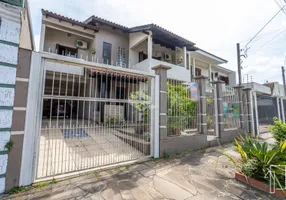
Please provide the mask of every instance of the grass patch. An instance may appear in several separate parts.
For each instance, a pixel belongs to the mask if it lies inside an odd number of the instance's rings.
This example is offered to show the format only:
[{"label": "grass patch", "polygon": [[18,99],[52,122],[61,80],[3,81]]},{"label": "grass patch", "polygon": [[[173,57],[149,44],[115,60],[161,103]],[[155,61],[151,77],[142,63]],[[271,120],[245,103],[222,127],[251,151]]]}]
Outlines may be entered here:
[{"label": "grass patch", "polygon": [[54,184],[58,182],[56,179],[52,179],[51,181],[43,182],[38,183],[33,185],[32,187],[35,188],[42,188],[52,184]]},{"label": "grass patch", "polygon": [[24,186],[18,186],[14,187],[7,191],[9,192],[6,192],[10,195],[22,192],[26,192],[30,190],[31,188],[32,187]]},{"label": "grass patch", "polygon": [[95,171],[91,173],[94,174],[96,178],[100,178],[101,177],[98,171]]},{"label": "grass patch", "polygon": [[9,190],[8,190],[7,194],[11,195],[14,194],[20,193],[22,192],[26,192],[32,189],[37,189],[45,187],[52,184],[58,183],[59,182],[55,179],[50,180],[52,181],[42,182],[38,183],[31,186],[18,186],[14,187]]},{"label": "grass patch", "polygon": [[166,159],[170,157],[170,154],[168,152],[164,151],[163,154],[163,158]]}]

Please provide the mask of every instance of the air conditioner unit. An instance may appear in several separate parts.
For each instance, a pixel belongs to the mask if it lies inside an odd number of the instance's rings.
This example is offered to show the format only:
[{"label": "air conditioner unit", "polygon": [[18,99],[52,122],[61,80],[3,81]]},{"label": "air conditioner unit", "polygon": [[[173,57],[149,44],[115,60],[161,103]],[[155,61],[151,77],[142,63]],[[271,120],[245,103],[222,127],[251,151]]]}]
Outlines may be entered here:
[{"label": "air conditioner unit", "polygon": [[87,47],[88,43],[84,41],[80,40],[77,40],[76,42],[76,46],[79,48],[83,49],[87,49]]},{"label": "air conditioner unit", "polygon": [[172,55],[170,54],[165,54],[164,59],[167,61],[171,61],[172,59]]}]

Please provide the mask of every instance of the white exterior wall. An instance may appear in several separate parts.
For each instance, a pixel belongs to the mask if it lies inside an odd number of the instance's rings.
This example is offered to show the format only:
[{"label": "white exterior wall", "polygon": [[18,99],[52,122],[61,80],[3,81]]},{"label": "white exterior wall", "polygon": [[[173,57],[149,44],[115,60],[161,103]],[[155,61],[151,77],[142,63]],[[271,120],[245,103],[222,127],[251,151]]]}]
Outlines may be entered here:
[{"label": "white exterior wall", "polygon": [[102,62],[103,50],[103,42],[109,43],[113,46],[110,47],[112,48],[111,53],[111,59],[114,64],[114,66],[117,61],[118,55],[118,47],[125,48],[126,54],[126,64],[130,63],[129,62],[128,49],[129,51],[129,34],[123,32],[119,30],[114,30],[111,28],[105,26],[101,26],[99,31],[96,36],[96,55],[99,59],[99,62]]},{"label": "white exterior wall", "polygon": [[[144,40],[144,41],[139,44],[134,48],[129,50],[129,56],[130,64],[131,68],[132,68],[139,63],[139,52],[145,52],[143,53],[148,54],[147,49],[147,39]],[[146,67],[147,69],[148,67],[148,63]]]},{"label": "white exterior wall", "polygon": [[31,36],[31,32],[30,28],[29,19],[28,13],[26,9],[24,9],[22,10],[21,21],[21,25],[22,23],[21,29],[20,42],[19,47],[22,48],[32,50],[32,45],[33,41],[31,40],[34,39],[29,36]]},{"label": "white exterior wall", "polygon": [[281,86],[278,82],[274,84],[273,92],[273,96],[276,96],[281,97],[285,96],[284,92],[284,88],[282,84]]},{"label": "white exterior wall", "polygon": [[142,42],[148,38],[148,35],[144,33],[140,32],[136,32],[134,33],[130,33],[129,36],[129,48],[133,48],[135,47]]}]

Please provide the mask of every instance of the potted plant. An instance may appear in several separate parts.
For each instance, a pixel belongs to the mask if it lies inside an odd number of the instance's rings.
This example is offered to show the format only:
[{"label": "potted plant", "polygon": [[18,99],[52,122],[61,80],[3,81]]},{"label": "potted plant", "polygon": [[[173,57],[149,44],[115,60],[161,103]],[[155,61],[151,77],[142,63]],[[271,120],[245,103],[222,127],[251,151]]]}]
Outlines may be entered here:
[{"label": "potted plant", "polygon": [[168,126],[168,135],[180,135],[181,133],[181,125],[180,121],[177,120],[171,117],[171,119],[169,119]]},{"label": "potted plant", "polygon": [[207,128],[210,129],[212,128],[212,124],[213,120],[212,121],[212,116],[207,116]]},{"label": "potted plant", "polygon": [[105,119],[105,124],[106,126],[119,128],[125,125],[126,123],[124,119],[119,119],[121,118],[111,116],[107,116]]},{"label": "potted plant", "polygon": [[[266,142],[262,142],[247,136],[235,139],[235,148],[240,155],[239,159],[233,157],[222,150],[218,150],[224,155],[221,156],[225,156],[237,167],[237,173],[235,174],[235,178],[240,181],[244,183],[252,186],[256,188],[275,195],[281,197],[286,197],[285,186],[286,184],[285,179],[286,149],[286,141],[284,141],[274,145],[270,145]],[[219,160],[220,156],[216,162]]]},{"label": "potted plant", "polygon": [[95,55],[96,53],[96,52],[95,48],[91,48],[90,50],[91,54]]},{"label": "potted plant", "polygon": [[148,96],[147,92],[143,91],[138,91],[130,94],[130,98],[133,100],[138,101],[140,101],[140,103],[136,103],[136,105],[135,106],[141,115],[141,117],[140,121],[141,125],[135,127],[135,131],[138,135],[139,134],[143,135],[143,133],[148,132],[149,132],[149,125],[148,121],[149,117],[149,104],[146,102],[147,103],[143,103],[141,102],[147,101],[149,100],[149,96]]}]

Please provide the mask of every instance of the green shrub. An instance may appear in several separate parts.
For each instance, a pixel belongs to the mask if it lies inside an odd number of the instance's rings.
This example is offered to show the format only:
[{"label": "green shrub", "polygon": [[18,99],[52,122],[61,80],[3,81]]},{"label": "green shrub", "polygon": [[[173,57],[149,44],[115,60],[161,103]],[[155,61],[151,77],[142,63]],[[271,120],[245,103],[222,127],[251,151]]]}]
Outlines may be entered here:
[{"label": "green shrub", "polygon": [[170,157],[169,153],[165,151],[163,153],[163,158],[166,159]]},{"label": "green shrub", "polygon": [[277,142],[278,143],[280,143],[282,141],[286,141],[286,123],[284,123],[276,117],[272,120],[274,120],[274,125],[270,126],[269,128],[270,132],[274,135],[273,136]]},{"label": "green shrub", "polygon": [[121,119],[117,117],[107,116],[105,119],[105,125],[113,127],[112,126],[122,125],[123,127],[126,123],[124,119]]},{"label": "green shrub", "polygon": [[[280,168],[272,168],[270,167],[276,166],[286,166],[286,141],[280,143],[273,146],[269,146],[267,142],[260,142],[247,136],[245,138],[241,137],[237,140],[235,140],[235,146],[236,150],[240,153],[241,158],[237,159],[229,155],[225,152],[221,150],[220,151],[223,155],[227,157],[238,169],[246,175],[265,182],[269,182],[269,176],[268,178],[270,168],[273,173],[271,178],[275,181],[277,186],[281,189],[286,189],[282,186],[285,184],[285,171]],[[216,162],[218,163],[219,157]]]},{"label": "green shrub", "polygon": [[254,159],[250,159],[248,160],[244,163],[242,165],[242,171],[245,175],[249,177],[253,177],[257,171],[258,167],[258,162]]}]

